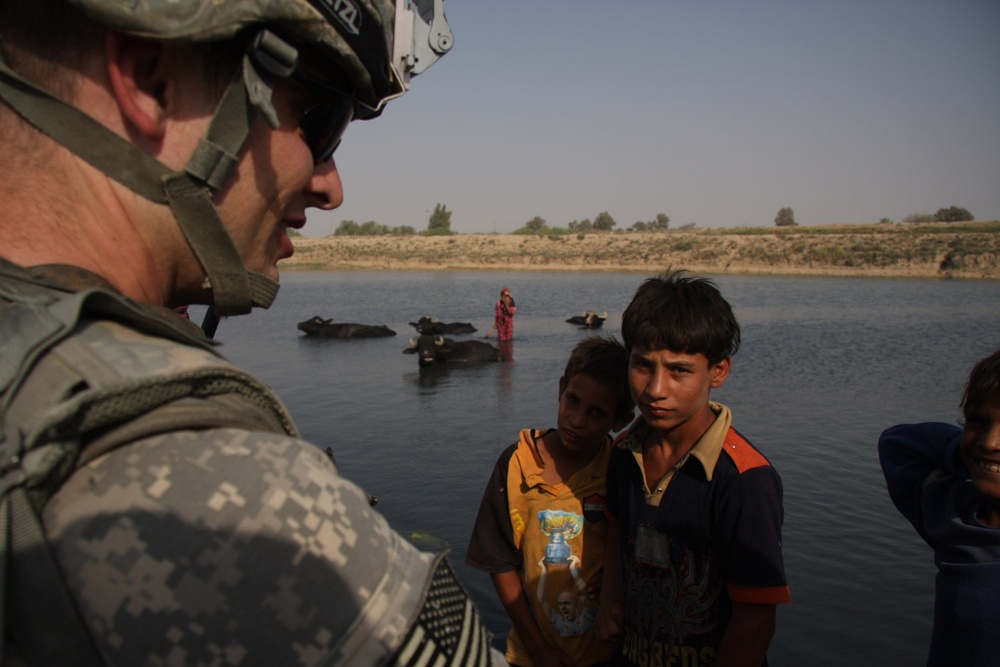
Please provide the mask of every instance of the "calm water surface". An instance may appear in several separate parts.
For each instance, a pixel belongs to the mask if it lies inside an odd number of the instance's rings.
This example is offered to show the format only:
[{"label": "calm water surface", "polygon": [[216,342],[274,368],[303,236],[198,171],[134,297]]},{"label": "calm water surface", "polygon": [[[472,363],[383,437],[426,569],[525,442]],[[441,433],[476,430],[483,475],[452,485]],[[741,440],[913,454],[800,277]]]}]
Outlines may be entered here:
[{"label": "calm water surface", "polygon": [[[778,628],[770,653],[771,665],[923,665],[931,624],[934,570],[931,553],[887,500],[874,446],[881,430],[894,423],[928,420],[957,421],[962,385],[973,363],[1000,345],[1000,286],[993,282],[723,276],[715,279],[742,324],[743,342],[726,385],[712,396],[733,408],[735,426],[767,455],[784,478],[784,554],[794,602],[779,608]],[[222,322],[218,335],[229,358],[261,376],[284,398],[307,440],[333,448],[343,474],[380,498],[379,507],[397,530],[430,548],[449,545],[453,563],[492,629],[502,636],[509,626],[487,576],[463,566],[464,554],[483,488],[499,452],[516,439],[519,428],[554,426],[559,375],[571,348],[586,333],[563,321],[586,308],[609,312],[604,332],[618,335],[620,316],[644,274],[443,272],[324,272],[284,274],[281,294],[272,310]],[[427,314],[446,321],[470,321],[484,334],[491,326],[493,304],[502,286],[511,288],[517,303],[513,362],[420,370],[414,356],[401,354],[414,330],[407,323]],[[345,321],[387,325],[400,334],[392,338],[352,341],[304,339],[294,325],[314,315]]]}]

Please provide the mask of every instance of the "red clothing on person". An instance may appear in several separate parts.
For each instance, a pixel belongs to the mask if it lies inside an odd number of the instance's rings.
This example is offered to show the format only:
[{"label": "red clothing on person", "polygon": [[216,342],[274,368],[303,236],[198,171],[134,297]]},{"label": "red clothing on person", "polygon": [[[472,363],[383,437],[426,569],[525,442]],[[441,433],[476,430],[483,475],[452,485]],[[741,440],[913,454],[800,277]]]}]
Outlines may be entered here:
[{"label": "red clothing on person", "polygon": [[513,335],[513,316],[516,311],[516,307],[512,305],[505,310],[502,301],[497,300],[495,307],[495,327],[497,332],[498,340],[502,341],[512,339]]}]

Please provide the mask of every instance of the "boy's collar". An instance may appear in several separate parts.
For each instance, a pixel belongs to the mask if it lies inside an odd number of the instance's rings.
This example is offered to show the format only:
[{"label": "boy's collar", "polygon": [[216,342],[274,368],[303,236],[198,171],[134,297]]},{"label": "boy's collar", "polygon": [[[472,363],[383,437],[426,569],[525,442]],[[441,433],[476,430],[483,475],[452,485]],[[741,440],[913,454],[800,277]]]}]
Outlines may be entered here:
[{"label": "boy's collar", "polygon": [[[514,455],[518,460],[525,482],[529,488],[546,484],[543,479],[544,467],[538,449],[538,441],[549,433],[557,430],[551,428],[542,430],[530,429],[522,429],[519,435],[519,439]],[[593,459],[585,468],[589,467],[591,478],[603,477],[606,465],[593,465],[603,459],[609,459],[612,446],[612,440],[610,436],[605,436],[601,449],[596,453]],[[564,479],[564,483],[569,481]]]},{"label": "boy's collar", "polygon": [[[721,403],[709,401],[709,407],[717,417],[712,424],[682,460],[686,461],[693,457],[701,464],[707,480],[711,481],[712,475],[722,450],[725,438],[731,425],[732,418],[730,409]],[[641,455],[643,441],[651,428],[641,418],[633,428],[624,434],[617,442],[617,446]]]},{"label": "boy's collar", "polygon": [[719,403],[709,401],[709,407],[716,416],[715,420],[688,454],[699,461],[704,469],[707,481],[711,481],[712,475],[722,451],[723,445],[731,425],[732,417],[729,408]]}]

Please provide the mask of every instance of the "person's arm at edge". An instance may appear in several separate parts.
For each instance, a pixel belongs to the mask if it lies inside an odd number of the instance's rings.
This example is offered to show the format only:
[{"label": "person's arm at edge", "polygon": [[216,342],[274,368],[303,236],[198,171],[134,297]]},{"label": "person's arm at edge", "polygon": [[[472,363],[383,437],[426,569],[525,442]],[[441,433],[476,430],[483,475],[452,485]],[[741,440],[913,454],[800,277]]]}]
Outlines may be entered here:
[{"label": "person's arm at edge", "polygon": [[712,664],[716,667],[760,667],[763,663],[776,627],[776,604],[751,604],[733,602],[732,607],[732,615]]},{"label": "person's arm at edge", "polygon": [[599,639],[609,642],[615,642],[621,639],[624,633],[624,622],[622,576],[620,539],[620,524],[609,517],[605,535],[605,550],[604,565],[598,613],[596,623],[596,632]]},{"label": "person's arm at edge", "polygon": [[943,423],[926,423],[922,424],[901,424],[887,429],[881,434],[878,444],[879,461],[883,471],[889,496],[896,507],[910,522],[917,526],[921,523],[921,496],[924,483],[935,470],[942,470],[953,476],[966,477],[968,473],[956,454],[962,431],[955,425]]},{"label": "person's arm at edge", "polygon": [[504,572],[494,572],[490,575],[499,598],[525,648],[532,657],[533,664],[573,667],[576,663],[546,641],[531,610],[519,576],[513,570]]}]

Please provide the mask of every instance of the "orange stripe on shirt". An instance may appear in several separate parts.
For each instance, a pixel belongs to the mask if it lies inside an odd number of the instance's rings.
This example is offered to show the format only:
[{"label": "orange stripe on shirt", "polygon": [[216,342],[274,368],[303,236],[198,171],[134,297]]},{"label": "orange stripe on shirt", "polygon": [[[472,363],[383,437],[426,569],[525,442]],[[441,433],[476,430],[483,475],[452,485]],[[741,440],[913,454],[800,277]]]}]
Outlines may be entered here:
[{"label": "orange stripe on shirt", "polygon": [[782,586],[764,587],[751,587],[732,584],[727,584],[727,590],[730,600],[737,603],[758,604],[779,604],[791,602],[790,591],[787,585]]},{"label": "orange stripe on shirt", "polygon": [[726,453],[734,462],[739,472],[742,473],[754,468],[771,466],[769,461],[733,429],[731,428],[727,434],[723,445],[723,449]]}]

